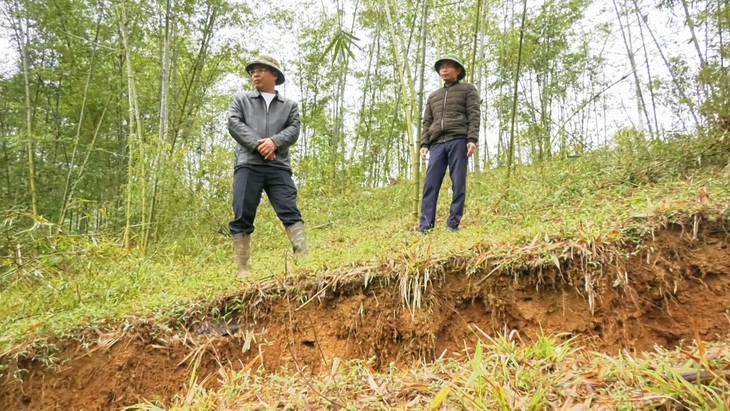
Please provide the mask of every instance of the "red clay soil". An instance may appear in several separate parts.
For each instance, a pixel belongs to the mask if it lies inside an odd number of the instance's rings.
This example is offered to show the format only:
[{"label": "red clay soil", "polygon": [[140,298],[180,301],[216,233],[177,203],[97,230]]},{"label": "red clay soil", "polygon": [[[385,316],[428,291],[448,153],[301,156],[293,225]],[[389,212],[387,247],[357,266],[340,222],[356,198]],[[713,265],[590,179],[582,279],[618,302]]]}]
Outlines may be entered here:
[{"label": "red clay soil", "polygon": [[[646,243],[639,254],[600,269],[593,283],[596,296],[593,315],[588,305],[584,278],[578,263],[566,261],[561,270],[544,268],[540,274],[533,272],[466,275],[462,268],[433,281],[423,298],[423,309],[412,311],[403,306],[397,281],[355,286],[325,293],[299,309],[303,301],[281,297],[258,309],[258,316],[243,315],[229,319],[229,327],[215,326],[212,318],[187,331],[179,324],[170,328],[149,323],[139,324],[123,333],[109,334],[84,347],[74,340],[59,341],[61,365],[53,372],[34,360],[14,365],[0,380],[0,410],[63,409],[110,410],[148,400],[164,406],[176,394],[184,393],[194,368],[199,382],[210,376],[205,385],[216,386],[216,374],[222,365],[235,370],[263,365],[267,371],[317,373],[326,368],[324,359],[375,359],[380,368],[394,362],[404,367],[445,355],[456,355],[476,342],[477,327],[491,335],[515,330],[527,341],[540,333],[578,335],[593,349],[615,354],[619,349],[648,350],[657,345],[672,347],[697,335],[706,341],[725,338],[730,330],[730,254],[726,229],[714,224],[704,227],[696,238],[673,225]],[[10,377],[19,367],[27,370],[19,380]]]}]

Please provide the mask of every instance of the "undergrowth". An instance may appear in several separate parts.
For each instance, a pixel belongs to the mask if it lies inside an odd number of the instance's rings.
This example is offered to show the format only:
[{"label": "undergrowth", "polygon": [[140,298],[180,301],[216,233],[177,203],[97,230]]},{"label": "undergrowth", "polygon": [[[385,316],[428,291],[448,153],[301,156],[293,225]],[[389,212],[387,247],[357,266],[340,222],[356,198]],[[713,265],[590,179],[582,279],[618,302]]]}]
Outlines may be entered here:
[{"label": "undergrowth", "polygon": [[[472,329],[480,338],[475,348],[451,358],[442,358],[404,370],[394,367],[377,373],[368,361],[356,360],[323,359],[330,371],[313,377],[304,369],[271,374],[257,366],[257,358],[237,372],[224,365],[211,378],[219,380],[219,389],[205,388],[208,381],[198,378],[194,368],[185,391],[175,398],[169,410],[208,410],[212,409],[261,410],[338,409],[351,410],[451,410],[458,409],[481,410],[585,410],[684,409],[727,410],[730,403],[730,362],[730,345],[722,343],[707,346],[699,339],[690,347],[669,351],[658,348],[653,352],[635,356],[625,352],[616,358],[583,350],[575,340],[566,340],[560,336],[541,336],[531,343],[523,343],[517,332],[491,337],[478,329]],[[162,410],[151,401],[127,409]]]}]

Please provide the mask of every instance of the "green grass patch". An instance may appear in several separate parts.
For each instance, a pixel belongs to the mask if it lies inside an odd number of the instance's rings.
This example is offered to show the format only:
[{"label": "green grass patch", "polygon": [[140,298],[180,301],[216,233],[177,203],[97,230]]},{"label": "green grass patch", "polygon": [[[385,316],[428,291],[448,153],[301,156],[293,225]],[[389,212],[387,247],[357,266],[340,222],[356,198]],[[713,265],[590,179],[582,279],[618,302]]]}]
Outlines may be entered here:
[{"label": "green grass patch", "polygon": [[[467,205],[461,231],[456,235],[443,230],[450,201],[448,177],[440,195],[438,216],[439,226],[431,235],[416,237],[417,217],[412,214],[412,185],[405,182],[378,189],[354,191],[348,195],[322,196],[306,186],[300,194],[300,206],[305,217],[312,258],[291,272],[285,263],[290,254],[285,232],[268,203],[262,202],[253,239],[253,281],[282,277],[313,278],[335,271],[347,271],[358,266],[389,263],[417,264],[482,253],[504,259],[551,258],[564,252],[566,246],[607,243],[637,243],[653,229],[671,221],[681,221],[697,213],[707,218],[727,220],[730,201],[730,169],[726,168],[728,154],[711,139],[686,139],[673,142],[657,142],[630,149],[601,150],[581,158],[561,159],[519,168],[508,181],[503,169],[468,175]],[[231,216],[222,214],[207,223],[208,230],[182,230],[177,238],[167,238],[147,254],[119,249],[112,240],[102,237],[47,237],[48,227],[38,223],[29,233],[43,251],[18,268],[12,256],[4,257],[0,282],[0,357],[16,353],[18,344],[55,335],[71,335],[83,328],[122,323],[126,317],[154,317],[162,321],[190,314],[213,298],[237,292],[241,287],[235,278],[229,238],[215,231]]]}]

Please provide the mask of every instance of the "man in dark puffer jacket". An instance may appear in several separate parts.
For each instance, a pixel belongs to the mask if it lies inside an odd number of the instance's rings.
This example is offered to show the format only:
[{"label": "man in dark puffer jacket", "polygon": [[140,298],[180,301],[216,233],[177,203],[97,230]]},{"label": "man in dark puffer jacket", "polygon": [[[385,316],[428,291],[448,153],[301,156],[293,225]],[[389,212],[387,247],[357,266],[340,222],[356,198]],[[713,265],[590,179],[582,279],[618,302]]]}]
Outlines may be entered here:
[{"label": "man in dark puffer jacket", "polygon": [[420,155],[425,159],[430,150],[430,155],[424,187],[419,228],[419,233],[424,233],[434,228],[437,202],[443,179],[448,167],[452,183],[453,195],[447,226],[448,231],[457,233],[463,215],[466,191],[466,178],[468,158],[475,152],[479,134],[480,120],[480,108],[479,93],[474,85],[460,82],[467,74],[458,57],[451,55],[447,55],[435,62],[434,67],[444,82],[444,86],[430,94],[424,112]]}]

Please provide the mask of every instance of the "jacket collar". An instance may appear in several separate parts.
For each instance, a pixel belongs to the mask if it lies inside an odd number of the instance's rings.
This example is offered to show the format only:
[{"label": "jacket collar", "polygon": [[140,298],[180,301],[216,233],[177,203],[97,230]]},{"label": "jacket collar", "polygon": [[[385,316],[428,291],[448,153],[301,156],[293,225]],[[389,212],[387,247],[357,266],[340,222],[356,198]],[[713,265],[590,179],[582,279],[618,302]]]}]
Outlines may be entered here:
[{"label": "jacket collar", "polygon": [[[257,98],[262,97],[261,93],[257,90],[254,90],[251,95],[253,98]],[[282,102],[284,102],[284,98],[279,94],[278,89],[275,94],[275,98]]]},{"label": "jacket collar", "polygon": [[444,83],[444,88],[449,88],[454,86],[460,83],[460,82],[461,81],[457,80],[451,83]]}]

